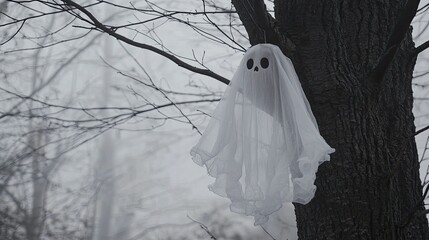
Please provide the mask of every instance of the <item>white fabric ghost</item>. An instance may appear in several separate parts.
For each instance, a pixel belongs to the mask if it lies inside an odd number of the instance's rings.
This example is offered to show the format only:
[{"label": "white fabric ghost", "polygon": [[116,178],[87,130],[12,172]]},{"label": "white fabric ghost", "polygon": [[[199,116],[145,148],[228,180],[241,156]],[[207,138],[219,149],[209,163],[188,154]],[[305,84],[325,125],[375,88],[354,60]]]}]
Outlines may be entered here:
[{"label": "white fabric ghost", "polygon": [[316,188],[314,184],[318,167],[321,162],[329,160],[329,154],[335,152],[320,135],[317,124],[301,86],[292,63],[281,51],[277,46],[269,44],[262,44],[251,47],[244,56],[229,86],[214,112],[210,121],[199,142],[191,151],[194,161],[201,166],[206,165],[209,175],[217,179],[208,188],[215,193],[231,200],[231,211],[255,217],[255,225],[260,225],[266,223],[270,214],[280,209],[284,202],[294,202],[306,204],[313,198]]}]

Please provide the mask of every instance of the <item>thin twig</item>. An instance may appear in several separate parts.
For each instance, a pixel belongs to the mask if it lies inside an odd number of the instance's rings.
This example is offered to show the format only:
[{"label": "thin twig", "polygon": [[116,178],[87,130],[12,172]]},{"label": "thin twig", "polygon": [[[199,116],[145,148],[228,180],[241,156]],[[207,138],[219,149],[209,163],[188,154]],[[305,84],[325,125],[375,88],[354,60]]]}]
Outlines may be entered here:
[{"label": "thin twig", "polygon": [[[211,77],[225,84],[229,84],[229,80],[207,69],[203,69],[195,67],[179,59],[173,55],[166,52],[150,45],[134,41],[124,36],[117,33],[115,28],[108,28],[103,24],[90,12],[85,8],[71,0],[62,0],[67,4],[76,8],[86,15],[92,22],[91,24],[106,33],[112,36],[121,41],[133,46],[148,50],[167,58],[175,63],[179,66],[184,68],[190,71],[203,75]],[[69,11],[74,15],[76,15],[73,12]]]},{"label": "thin twig", "polygon": [[198,224],[199,224],[200,227],[209,235],[211,239],[215,240],[217,239],[214,235],[214,234],[210,232],[207,226],[200,222],[195,220],[188,215],[186,216],[192,221]]}]

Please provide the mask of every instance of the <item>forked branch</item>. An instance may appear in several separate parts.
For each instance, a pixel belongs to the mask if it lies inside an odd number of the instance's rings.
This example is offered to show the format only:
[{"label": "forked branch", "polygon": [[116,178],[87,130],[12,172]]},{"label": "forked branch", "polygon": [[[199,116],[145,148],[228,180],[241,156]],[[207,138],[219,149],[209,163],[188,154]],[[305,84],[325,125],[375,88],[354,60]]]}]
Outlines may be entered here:
[{"label": "forked branch", "polygon": [[400,46],[402,41],[405,37],[412,21],[417,11],[420,0],[408,0],[402,11],[402,13],[393,29],[388,41],[385,52],[379,59],[376,65],[371,72],[369,78],[371,89],[376,93],[378,93],[381,86],[385,81],[383,80],[385,75],[388,68],[392,62]]},{"label": "forked branch", "polygon": [[87,9],[71,0],[63,0],[63,2],[69,6],[73,7],[77,9],[87,16],[91,20],[87,22],[94,26],[97,29],[110,35],[123,42],[133,46],[151,51],[160,55],[167,58],[175,63],[179,66],[193,72],[203,75],[211,77],[223,83],[228,84],[230,81],[224,77],[217,74],[208,69],[199,68],[191,65],[181,60],[175,56],[157,48],[150,45],[134,41],[116,32],[116,29],[107,27],[103,24],[90,12]]},{"label": "forked branch", "polygon": [[263,0],[231,0],[249,36],[249,41],[252,46],[261,43],[270,43],[277,44],[278,42],[277,35],[274,30],[275,20],[268,12],[265,5]]},{"label": "forked branch", "polygon": [[417,55],[425,50],[429,48],[429,41],[426,41],[426,42],[422,44],[415,49],[414,54]]}]

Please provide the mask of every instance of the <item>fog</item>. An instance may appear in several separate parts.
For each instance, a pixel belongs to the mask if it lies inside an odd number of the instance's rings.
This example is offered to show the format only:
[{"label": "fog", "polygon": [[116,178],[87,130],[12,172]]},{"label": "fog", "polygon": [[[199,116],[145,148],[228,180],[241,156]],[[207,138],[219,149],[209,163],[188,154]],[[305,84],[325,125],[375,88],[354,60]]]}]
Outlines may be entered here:
[{"label": "fog", "polygon": [[[20,4],[0,0],[1,45],[0,50],[0,122],[0,155],[0,234],[10,239],[213,239],[211,233],[218,239],[272,239],[261,228],[253,226],[253,218],[233,213],[229,210],[229,201],[210,192],[207,187],[213,181],[205,169],[195,164],[190,157],[189,151],[197,142],[226,86],[215,78],[190,71],[159,54],[127,44],[94,29],[71,12],[47,15],[11,24],[14,19],[22,19],[54,11],[51,5],[36,1]],[[170,1],[156,0],[152,2],[145,1],[100,3],[87,8],[106,26],[121,26],[114,31],[128,38],[157,48],[193,66],[210,71],[230,80],[246,49],[250,47],[245,30],[229,1],[202,1],[190,0]],[[429,51],[419,55],[415,71],[414,94],[416,99],[414,107],[416,130],[428,126],[429,94],[427,90]],[[427,184],[428,133],[424,132],[415,138],[421,159],[421,178]],[[426,13],[415,18],[413,25],[416,46],[428,40],[429,34],[426,29],[429,18]],[[205,11],[222,12],[211,14],[192,14]],[[79,1],[83,6],[97,1]],[[128,8],[118,7],[113,4],[120,4]],[[270,11],[272,4],[267,2]]]}]

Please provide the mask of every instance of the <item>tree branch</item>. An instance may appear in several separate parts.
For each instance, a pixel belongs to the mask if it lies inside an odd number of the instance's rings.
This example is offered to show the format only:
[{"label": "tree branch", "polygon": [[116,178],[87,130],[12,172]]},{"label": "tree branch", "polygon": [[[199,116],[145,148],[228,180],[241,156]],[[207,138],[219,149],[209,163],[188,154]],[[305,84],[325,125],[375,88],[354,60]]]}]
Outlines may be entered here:
[{"label": "tree branch", "polygon": [[423,128],[419,130],[414,133],[413,137],[423,132],[428,130],[429,128],[429,124],[428,126],[424,127]]},{"label": "tree branch", "polygon": [[[426,186],[426,188],[422,197],[418,200],[416,204],[409,213],[408,215],[403,222],[398,225],[398,227],[403,228],[405,227],[411,222],[412,218],[416,216],[416,211],[417,213],[419,209],[423,204],[424,206],[424,201],[429,191],[429,186]],[[426,214],[428,210],[425,210],[421,213]]]},{"label": "tree branch", "polygon": [[249,36],[249,41],[252,46],[261,43],[269,43],[278,44],[278,40],[277,35],[274,30],[275,19],[267,12],[266,7],[263,0],[231,0]]},{"label": "tree branch", "polygon": [[250,43],[252,46],[261,43],[270,43],[279,46],[282,50],[285,55],[294,60],[295,50],[295,44],[280,30],[279,25],[275,19],[267,12],[266,7],[263,0],[231,0],[248,34]]},{"label": "tree branch", "polygon": [[91,13],[86,9],[73,1],[69,0],[63,0],[63,2],[70,6],[74,7],[79,10],[87,16],[92,22],[91,24],[102,31],[112,36],[121,41],[133,46],[151,51],[160,55],[167,58],[175,63],[179,66],[184,68],[190,71],[211,77],[216,79],[223,83],[228,84],[230,81],[224,77],[217,74],[207,69],[198,68],[187,63],[181,60],[175,56],[152,46],[134,41],[117,33],[116,34],[116,29],[107,27],[103,24]]},{"label": "tree branch", "polygon": [[429,48],[429,40],[419,46],[414,50],[414,54],[417,55],[422,52],[428,48]]},{"label": "tree branch", "polygon": [[393,29],[388,41],[385,52],[379,59],[377,65],[373,69],[369,77],[370,83],[374,89],[376,93],[377,93],[383,82],[384,77],[387,70],[394,58],[400,46],[402,41],[405,37],[411,23],[417,11],[420,0],[408,0],[402,11],[402,14],[399,18],[397,23]]},{"label": "tree branch", "polygon": [[11,38],[9,38],[3,42],[1,44],[0,42],[0,46],[4,45],[5,44],[11,40],[20,32],[23,27],[25,23],[25,20],[23,20],[21,25],[14,34],[9,37]]},{"label": "tree branch", "polygon": [[188,215],[186,216],[192,221],[198,224],[210,237],[210,239],[216,240],[217,239],[213,233],[211,233],[207,226],[200,222],[195,220]]},{"label": "tree branch", "polygon": [[421,12],[422,11],[426,8],[425,12],[428,8],[429,7],[429,3],[427,3],[427,4],[423,6],[419,9],[418,8],[417,12]]}]

